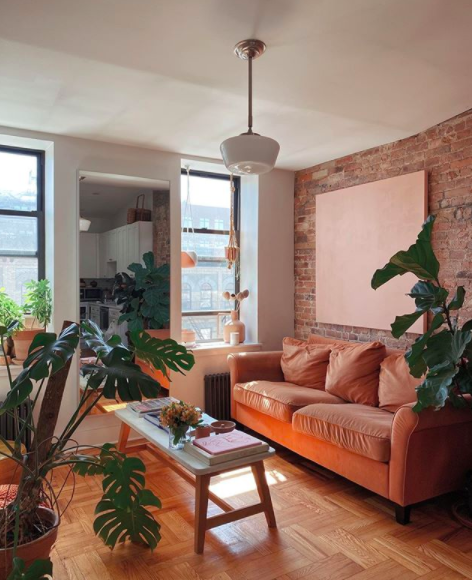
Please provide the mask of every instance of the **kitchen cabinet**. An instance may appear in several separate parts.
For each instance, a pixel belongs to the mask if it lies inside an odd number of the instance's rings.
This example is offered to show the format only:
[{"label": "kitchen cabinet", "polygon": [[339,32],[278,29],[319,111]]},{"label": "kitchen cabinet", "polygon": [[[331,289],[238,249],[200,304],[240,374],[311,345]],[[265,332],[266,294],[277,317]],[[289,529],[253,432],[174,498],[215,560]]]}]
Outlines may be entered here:
[{"label": "kitchen cabinet", "polygon": [[91,304],[89,307],[89,313],[90,319],[100,327],[100,304]]},{"label": "kitchen cabinet", "polygon": [[99,235],[99,277],[104,278],[112,278],[116,273],[126,271],[128,266],[134,262],[142,262],[142,255],[147,252],[152,250],[152,234],[153,224],[150,222],[138,222],[120,227],[103,233]]},{"label": "kitchen cabinet", "polygon": [[82,232],[80,234],[80,246],[79,250],[80,258],[79,270],[80,278],[95,278],[99,276],[99,234]]}]

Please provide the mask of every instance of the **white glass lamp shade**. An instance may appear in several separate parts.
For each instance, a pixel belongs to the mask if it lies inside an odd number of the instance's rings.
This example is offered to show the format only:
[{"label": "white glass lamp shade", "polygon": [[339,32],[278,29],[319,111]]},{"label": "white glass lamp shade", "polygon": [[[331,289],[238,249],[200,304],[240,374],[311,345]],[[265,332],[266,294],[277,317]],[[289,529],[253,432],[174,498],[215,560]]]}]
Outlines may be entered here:
[{"label": "white glass lamp shade", "polygon": [[243,134],[238,136],[226,139],[221,145],[220,148],[224,163],[228,170],[235,174],[242,175],[258,175],[266,173],[274,168],[280,148],[278,142],[273,139],[254,134]]},{"label": "white glass lamp shade", "polygon": [[79,224],[79,228],[80,232],[86,232],[89,230],[91,223],[91,221],[81,217],[80,220]]},{"label": "white glass lamp shade", "polygon": [[182,251],[181,254],[181,268],[195,268],[198,262],[198,258],[197,254],[193,251]]}]

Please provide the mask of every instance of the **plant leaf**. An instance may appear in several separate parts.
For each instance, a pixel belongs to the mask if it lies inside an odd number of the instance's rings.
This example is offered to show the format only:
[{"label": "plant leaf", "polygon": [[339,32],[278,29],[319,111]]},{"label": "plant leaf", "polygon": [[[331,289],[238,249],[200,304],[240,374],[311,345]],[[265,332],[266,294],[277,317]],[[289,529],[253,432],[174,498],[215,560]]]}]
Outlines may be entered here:
[{"label": "plant leaf", "polygon": [[103,395],[109,399],[116,399],[118,394],[122,401],[141,401],[143,396],[150,398],[154,398],[159,394],[160,387],[159,383],[154,379],[142,371],[139,366],[131,362],[128,358],[129,351],[120,347],[116,347],[102,359],[103,366],[93,365],[86,365],[81,368],[83,375],[93,373],[88,382],[89,386],[94,389],[99,388],[104,382]]},{"label": "plant leaf", "polygon": [[466,331],[456,330],[453,334],[446,330],[443,331],[430,337],[427,343],[427,346],[423,353],[423,358],[430,369],[439,365],[449,363],[456,365],[459,363],[466,347],[472,338],[472,334]]},{"label": "plant leaf", "polygon": [[12,387],[8,393],[0,408],[0,415],[3,415],[7,411],[19,407],[23,402],[27,400],[33,389],[33,385],[29,375],[29,369],[24,369],[16,378],[12,383]]},{"label": "plant leaf", "polygon": [[26,565],[23,559],[15,557],[13,560],[13,568],[7,579],[8,580],[43,580],[49,577],[52,577],[53,569],[52,563],[50,559],[43,559],[35,560],[26,570]]},{"label": "plant leaf", "polygon": [[[95,322],[89,320],[81,322],[81,336],[89,347],[94,351],[98,358],[101,358],[110,352],[115,347],[120,346],[125,348],[123,344],[120,336],[116,335],[111,336],[110,339],[106,340],[104,334]],[[130,353],[130,359],[131,357],[131,351]]]},{"label": "plant leaf", "polygon": [[428,330],[424,334],[417,338],[405,355],[405,358],[409,366],[411,376],[418,378],[422,377],[425,373],[427,369],[426,363],[422,355],[428,340],[435,330],[437,330],[444,322],[444,317],[441,313],[435,315]]},{"label": "plant leaf", "polygon": [[394,322],[391,325],[391,329],[392,335],[396,338],[401,337],[424,313],[422,310],[418,310],[413,313],[406,315],[396,317]]},{"label": "plant leaf", "polygon": [[455,295],[453,299],[449,304],[448,306],[449,310],[456,310],[460,309],[463,305],[465,296],[465,289],[463,286],[459,286],[456,291]]},{"label": "plant leaf", "polygon": [[167,369],[178,372],[182,374],[191,370],[195,363],[194,355],[183,346],[172,339],[162,339],[151,337],[147,332],[132,332],[131,335],[132,348],[136,356],[156,369],[160,371],[167,377]]},{"label": "plant leaf", "polygon": [[74,354],[79,342],[79,326],[74,323],[62,331],[58,338],[55,333],[44,332],[36,335],[29,349],[29,354],[22,367],[30,369],[30,377],[35,380],[40,380],[49,376],[49,373],[54,374],[61,369]]},{"label": "plant leaf", "polygon": [[116,507],[111,499],[105,498],[97,505],[95,512],[97,516],[93,525],[95,533],[99,535],[107,545],[113,549],[118,542],[124,542],[128,537],[131,541],[145,544],[153,550],[157,545],[161,538],[159,531],[161,527],[149,511],[140,504],[139,498],[135,499],[129,508],[125,509]]},{"label": "plant leaf", "polygon": [[382,268],[376,270],[371,281],[371,287],[375,290],[390,280],[399,275],[404,275],[407,271],[405,269],[390,262],[389,262]]},{"label": "plant leaf", "polygon": [[447,362],[436,366],[430,369],[423,383],[416,389],[418,400],[416,404],[413,408],[413,411],[418,412],[428,407],[432,407],[439,408],[443,407],[449,395],[450,389],[454,378],[457,373],[457,368],[453,363]]},{"label": "plant leaf", "polygon": [[102,485],[105,497],[112,499],[115,505],[120,508],[129,508],[133,500],[133,496],[136,496],[143,487],[145,483],[144,474],[146,470],[144,464],[139,458],[133,457],[118,458],[114,457],[107,462],[105,468],[105,473]]},{"label": "plant leaf", "polygon": [[430,282],[421,281],[417,282],[408,295],[409,296],[415,299],[415,303],[418,310],[425,312],[430,309],[436,308],[442,305],[447,298],[448,294],[447,290]]}]

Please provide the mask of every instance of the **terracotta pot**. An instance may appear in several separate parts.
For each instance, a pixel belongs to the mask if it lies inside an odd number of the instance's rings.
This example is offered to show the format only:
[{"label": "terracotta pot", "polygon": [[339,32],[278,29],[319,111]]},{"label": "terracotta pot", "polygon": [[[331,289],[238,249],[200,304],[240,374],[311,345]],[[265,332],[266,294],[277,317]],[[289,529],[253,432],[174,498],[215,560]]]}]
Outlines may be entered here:
[{"label": "terracotta pot", "polygon": [[170,338],[170,329],[147,329],[144,331],[152,337],[157,338],[158,338],[163,340],[169,338]]},{"label": "terracotta pot", "polygon": [[243,322],[238,319],[238,312],[235,310],[231,310],[231,320],[226,323],[223,330],[225,344],[230,342],[230,334],[233,332],[239,332],[239,343],[244,342],[245,338],[245,326]]},{"label": "terracotta pot", "polygon": [[[57,538],[59,519],[58,515],[51,509],[43,507],[38,507],[38,513],[42,521],[50,525],[51,529],[46,534],[34,541],[20,546],[17,549],[16,556],[23,559],[27,567],[32,564],[35,560],[42,559],[47,559]],[[10,547],[9,549],[0,550],[0,580],[6,579],[12,568],[12,561],[13,551]]]},{"label": "terracotta pot", "polygon": [[36,335],[40,333],[45,332],[41,327],[36,329],[27,329],[16,332],[13,337],[15,350],[16,362],[22,362],[26,359],[28,355],[28,351],[32,342]]}]

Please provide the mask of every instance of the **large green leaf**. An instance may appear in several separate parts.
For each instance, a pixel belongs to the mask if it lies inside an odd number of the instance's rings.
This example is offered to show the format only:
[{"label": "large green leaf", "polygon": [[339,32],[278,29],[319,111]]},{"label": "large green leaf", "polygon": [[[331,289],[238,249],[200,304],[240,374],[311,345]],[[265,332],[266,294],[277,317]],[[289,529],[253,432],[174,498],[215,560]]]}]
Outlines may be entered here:
[{"label": "large green leaf", "polygon": [[471,332],[458,330],[452,333],[447,330],[443,331],[430,337],[427,343],[427,346],[423,353],[423,358],[430,369],[439,365],[446,363],[450,363],[454,365],[458,365],[466,347],[472,338]]},{"label": "large green leaf", "polygon": [[131,332],[131,340],[134,351],[137,357],[149,364],[167,376],[167,369],[181,373],[188,372],[194,366],[195,362],[194,355],[183,346],[171,339],[162,339],[151,337],[147,332]]},{"label": "large green leaf", "polygon": [[455,295],[453,299],[449,304],[448,306],[449,310],[456,310],[460,309],[463,305],[465,296],[465,289],[463,286],[459,286],[456,291]]},{"label": "large green leaf", "polygon": [[418,310],[425,312],[430,309],[434,309],[442,306],[448,295],[448,290],[436,285],[431,282],[420,281],[417,282],[408,295],[415,299],[415,303]]},{"label": "large green leaf", "polygon": [[423,352],[430,337],[444,322],[444,316],[440,313],[435,315],[427,332],[417,338],[405,355],[405,358],[409,366],[411,375],[417,378],[423,377],[427,369],[426,363],[423,357]]},{"label": "large green leaf", "polygon": [[399,316],[396,317],[394,322],[391,325],[391,329],[392,335],[396,338],[400,338],[420,317],[425,313],[421,310],[418,310],[411,314]]},{"label": "large green leaf", "polygon": [[106,545],[114,548],[117,543],[122,542],[129,538],[132,542],[142,543],[148,546],[153,550],[157,545],[161,538],[159,531],[160,526],[151,513],[141,503],[139,496],[133,500],[131,506],[125,509],[116,507],[111,499],[104,499],[100,501],[96,508],[95,513],[98,514],[93,526],[95,532],[102,538]]},{"label": "large green leaf", "polygon": [[7,579],[8,580],[43,580],[49,577],[52,577],[53,569],[52,563],[50,559],[42,559],[36,560],[27,568],[23,559],[17,557],[13,559],[13,568]]},{"label": "large green leaf", "polygon": [[29,355],[24,362],[23,366],[30,369],[30,377],[35,380],[40,380],[49,376],[49,373],[54,374],[64,367],[67,362],[74,354],[79,342],[79,326],[74,323],[62,331],[58,338],[55,333],[48,333],[48,332],[37,334],[33,340],[29,350]]},{"label": "large green leaf", "polygon": [[30,376],[29,369],[24,369],[16,378],[13,382],[10,390],[9,390],[5,399],[0,407],[0,415],[2,415],[9,410],[11,410],[18,407],[27,400],[33,389],[33,385]]},{"label": "large green leaf", "polygon": [[371,282],[372,288],[377,289],[391,279],[398,275],[402,275],[407,272],[411,272],[419,278],[423,280],[436,280],[439,272],[439,263],[433,251],[431,243],[431,233],[435,218],[436,217],[431,215],[425,221],[415,243],[406,251],[400,251],[390,258],[389,263],[381,269],[375,272]]},{"label": "large green leaf", "polygon": [[103,474],[109,462],[116,460],[124,460],[126,456],[117,450],[115,445],[108,443],[106,443],[101,446],[99,455],[89,455],[74,454],[66,456],[66,461],[70,461],[74,472],[81,476]]},{"label": "large green leaf", "polygon": [[[123,344],[120,336],[116,335],[111,336],[107,341],[102,331],[95,322],[88,320],[81,322],[81,336],[85,341],[88,347],[94,351],[98,358],[101,358],[109,353],[115,346],[123,346]],[[130,357],[131,359],[131,352]]]},{"label": "large green leaf", "polygon": [[438,408],[443,407],[448,397],[454,377],[457,373],[457,368],[453,363],[447,362],[436,366],[430,369],[424,381],[416,390],[418,399],[416,404],[413,408],[413,411],[418,412],[428,407]]},{"label": "large green leaf", "polygon": [[138,457],[125,457],[124,459],[116,457],[106,463],[103,482],[103,489],[105,497],[113,500],[115,506],[119,508],[130,508],[132,504],[134,496],[142,489],[145,483],[145,479],[144,474],[146,470],[144,463]]},{"label": "large green leaf", "polygon": [[159,383],[141,370],[139,366],[128,360],[128,350],[116,347],[107,355],[103,357],[101,361],[103,366],[93,365],[84,365],[81,370],[84,375],[92,374],[88,383],[91,388],[98,389],[103,383],[103,395],[109,399],[116,399],[118,394],[122,401],[141,401],[143,395],[148,398],[154,398],[158,395],[160,388]]}]

